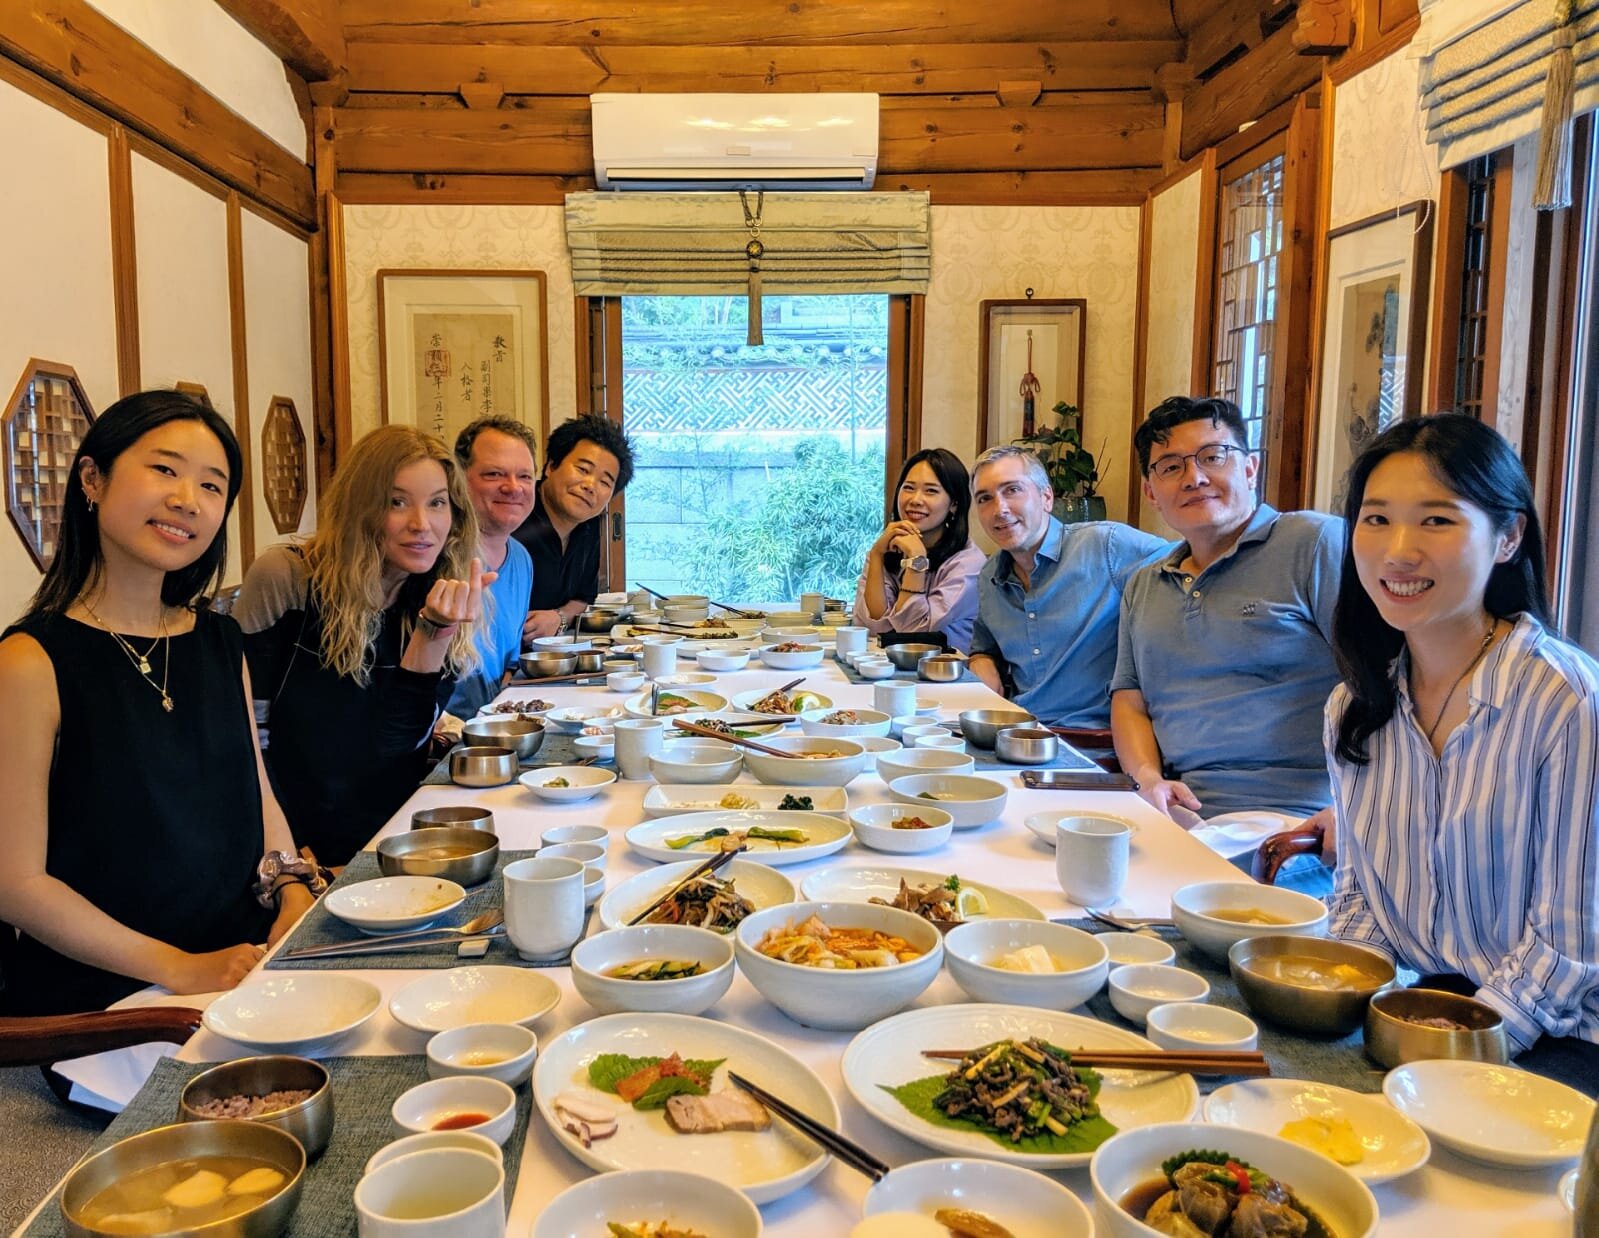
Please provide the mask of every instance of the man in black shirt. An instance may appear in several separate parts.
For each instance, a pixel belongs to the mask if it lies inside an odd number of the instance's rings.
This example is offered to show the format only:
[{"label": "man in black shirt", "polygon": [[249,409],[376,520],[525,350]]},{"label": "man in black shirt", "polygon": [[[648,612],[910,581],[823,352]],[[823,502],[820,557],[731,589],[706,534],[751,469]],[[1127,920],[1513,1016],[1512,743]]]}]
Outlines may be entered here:
[{"label": "man in black shirt", "polygon": [[561,632],[595,599],[598,589],[598,574],[605,529],[604,512],[612,494],[624,491],[634,472],[631,444],[618,425],[599,414],[585,414],[565,422],[550,433],[533,512],[513,536],[529,551],[534,565],[531,607],[523,632],[524,641]]}]

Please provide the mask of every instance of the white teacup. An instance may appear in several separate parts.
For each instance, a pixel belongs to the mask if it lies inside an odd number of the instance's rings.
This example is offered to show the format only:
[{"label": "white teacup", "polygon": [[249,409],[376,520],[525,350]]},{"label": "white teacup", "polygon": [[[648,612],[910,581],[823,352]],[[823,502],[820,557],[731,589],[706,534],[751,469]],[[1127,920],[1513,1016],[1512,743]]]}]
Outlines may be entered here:
[{"label": "white teacup", "polygon": [[1082,906],[1101,906],[1115,899],[1125,886],[1129,865],[1131,826],[1127,822],[1107,817],[1077,816],[1062,818],[1056,825],[1056,871],[1061,888],[1068,898]]},{"label": "white teacup", "polygon": [[674,673],[676,669],[677,651],[674,644],[666,644],[644,643],[641,649],[641,659],[643,672],[652,679],[659,679]]},{"label": "white teacup", "polygon": [[500,1161],[464,1148],[437,1147],[400,1156],[383,1164],[360,1180],[354,1194],[360,1238],[503,1238],[506,1232],[505,1177]]},{"label": "white teacup", "polygon": [[906,715],[914,715],[917,707],[916,683],[908,681],[891,681],[876,683],[873,688],[873,705],[878,711],[889,714],[891,718]]},{"label": "white teacup", "polygon": [[617,720],[614,727],[616,764],[622,779],[643,780],[652,777],[648,758],[662,751],[667,722],[659,718]]},{"label": "white teacup", "polygon": [[504,869],[504,907],[507,936],[522,958],[534,961],[553,959],[566,955],[581,936],[584,918],[584,863],[573,858],[546,858],[542,856],[515,861]]},{"label": "white teacup", "polygon": [[371,1174],[383,1165],[395,1159],[421,1151],[442,1148],[454,1148],[463,1149],[487,1156],[497,1164],[502,1163],[502,1153],[499,1145],[482,1134],[467,1130],[451,1131],[432,1131],[408,1135],[386,1145],[373,1154],[366,1163],[363,1176]]},{"label": "white teacup", "polygon": [[835,628],[836,647],[837,653],[841,656],[865,651],[869,634],[867,628],[847,625]]},{"label": "white teacup", "polygon": [[824,609],[825,595],[819,592],[807,592],[800,595],[798,609],[814,618],[820,615]]}]

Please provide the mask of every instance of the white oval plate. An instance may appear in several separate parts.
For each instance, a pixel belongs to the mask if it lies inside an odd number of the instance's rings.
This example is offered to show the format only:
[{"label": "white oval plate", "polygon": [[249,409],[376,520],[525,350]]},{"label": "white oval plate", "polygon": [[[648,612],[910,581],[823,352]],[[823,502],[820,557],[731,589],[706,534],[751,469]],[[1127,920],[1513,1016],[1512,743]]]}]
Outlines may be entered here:
[{"label": "white oval plate", "polygon": [[1294,1079],[1258,1079],[1226,1084],[1205,1098],[1204,1120],[1220,1125],[1235,1126],[1278,1137],[1284,1124],[1302,1118],[1344,1119],[1353,1126],[1362,1144],[1365,1159],[1344,1168],[1371,1186],[1411,1173],[1426,1164],[1432,1151],[1427,1135],[1417,1124],[1397,1111],[1380,1096],[1357,1093],[1338,1087]]},{"label": "white oval plate", "polygon": [[585,725],[608,727],[623,715],[622,708],[614,706],[564,706],[549,710],[544,716],[547,725],[559,733],[575,734],[580,732]]},{"label": "white oval plate", "polygon": [[757,825],[772,829],[800,829],[808,838],[804,844],[785,844],[756,838],[746,839],[747,856],[774,867],[803,863],[837,852],[849,843],[854,833],[849,823],[832,816],[806,811],[719,811],[690,812],[648,821],[629,829],[624,837],[642,856],[666,864],[717,852],[717,839],[673,850],[668,844],[671,839],[702,833],[710,829],[747,830]]},{"label": "white oval plate", "polygon": [[[632,876],[606,893],[596,909],[603,929],[610,929],[622,925],[684,878],[692,869],[703,862],[703,857],[664,865]],[[753,904],[756,910],[794,902],[796,897],[793,884],[784,876],[766,865],[742,859],[734,859],[720,869],[717,876],[734,881],[736,891]]]},{"label": "white oval plate", "polygon": [[[757,1205],[774,1201],[801,1187],[825,1167],[829,1155],[780,1119],[761,1132],[731,1132],[699,1137],[679,1135],[668,1126],[664,1110],[640,1111],[589,1084],[587,1069],[593,1059],[603,1053],[664,1057],[676,1052],[686,1059],[726,1059],[713,1075],[712,1094],[733,1086],[726,1076],[730,1069],[773,1091],[820,1122],[837,1130],[841,1124],[836,1102],[815,1072],[772,1041],[731,1025],[694,1016],[628,1013],[593,1018],[542,1046],[531,1081],[534,1101],[556,1139],[584,1164],[601,1172],[618,1169],[682,1169],[705,1174],[741,1190]],[[586,1148],[562,1127],[552,1108],[555,1097],[571,1089],[611,1106],[617,1113],[618,1133]]]},{"label": "white oval plate", "polygon": [[1130,834],[1135,835],[1139,832],[1139,823],[1112,814],[1067,810],[1062,810],[1029,814],[1024,820],[1024,824],[1029,831],[1053,849],[1056,845],[1056,823],[1063,818],[1078,816],[1100,816],[1123,822],[1129,826]]},{"label": "white oval plate", "polygon": [[[800,714],[758,714],[753,708],[755,703],[770,693],[778,685],[774,684],[773,688],[748,690],[734,694],[730,701],[736,708],[750,712],[758,717],[798,723]],[[813,699],[805,708],[831,708],[835,702],[829,697],[821,693],[811,692]],[[807,688],[800,687],[794,691],[811,691]]]},{"label": "white oval plate", "polygon": [[365,1023],[381,1005],[381,993],[374,985],[356,977],[331,972],[294,974],[260,974],[214,1000],[204,1012],[202,1023],[209,1031],[244,1046],[269,1053],[306,1054],[326,1046]]},{"label": "white oval plate", "polygon": [[1467,1158],[1488,1164],[1530,1168],[1570,1163],[1581,1155],[1586,1132],[1594,1116],[1595,1103],[1570,1087],[1514,1067],[1471,1061],[1442,1059],[1412,1062],[1390,1071],[1383,1081],[1383,1094],[1394,1107],[1421,1126],[1432,1139]]},{"label": "white oval plate", "polygon": [[[944,882],[951,873],[890,867],[852,868],[836,867],[809,874],[801,883],[802,897],[808,901],[868,902],[875,896],[891,901],[898,892],[901,878],[911,885],[926,885]],[[1014,919],[1043,920],[1047,918],[1041,910],[1023,898],[979,882],[968,882],[963,878],[961,884],[980,891],[988,902],[988,914],[973,919]]]},{"label": "white oval plate", "polygon": [[646,819],[653,819],[685,813],[717,811],[752,811],[726,808],[719,802],[724,794],[737,794],[755,802],[755,810],[776,811],[779,803],[789,795],[810,797],[813,806],[810,811],[840,817],[846,817],[850,806],[846,789],[839,787],[787,787],[748,783],[740,783],[732,785],[657,784],[645,794],[642,805]]},{"label": "white oval plate", "polygon": [[323,898],[324,906],[329,913],[367,934],[379,935],[418,929],[445,916],[465,899],[465,891],[458,883],[434,877],[396,876],[357,882],[332,890]]},{"label": "white oval plate", "polygon": [[560,988],[539,971],[512,966],[487,965],[462,967],[433,972],[395,992],[388,1009],[397,1022],[416,1031],[434,1033],[476,1023],[514,1023],[528,1026],[555,1007],[560,999]]},{"label": "white oval plate", "polygon": [[650,715],[650,691],[646,689],[628,698],[624,705],[627,715],[642,718],[656,716],[667,718],[690,715],[699,716],[715,714],[729,707],[727,699],[719,694],[696,688],[675,688],[663,690],[662,696],[673,695],[693,702],[692,708],[673,714],[664,711],[658,715]]},{"label": "white oval plate", "polygon": [[[910,1010],[881,1021],[855,1035],[842,1058],[842,1078],[853,1097],[879,1121],[919,1143],[952,1155],[977,1157],[1037,1168],[1073,1168],[1087,1165],[1093,1153],[1033,1153],[1016,1151],[980,1132],[933,1125],[916,1116],[884,1089],[944,1072],[942,1063],[922,1057],[923,1049],[973,1048],[1001,1040],[1037,1036],[1062,1048],[1156,1048],[1144,1037],[1090,1018],[1036,1008],[982,1004],[961,1004]],[[1161,1072],[1104,1071],[1098,1100],[1103,1116],[1120,1131],[1159,1123],[1188,1121],[1199,1109],[1198,1091],[1192,1076]]]}]

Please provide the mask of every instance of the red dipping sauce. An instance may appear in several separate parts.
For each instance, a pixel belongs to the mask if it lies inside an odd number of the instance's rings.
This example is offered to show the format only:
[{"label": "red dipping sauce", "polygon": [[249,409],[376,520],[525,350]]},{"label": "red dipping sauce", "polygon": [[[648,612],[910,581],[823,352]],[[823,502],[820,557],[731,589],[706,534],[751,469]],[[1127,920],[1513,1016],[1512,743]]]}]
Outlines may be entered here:
[{"label": "red dipping sauce", "polygon": [[475,1112],[464,1112],[447,1116],[441,1119],[432,1126],[432,1131],[447,1131],[463,1129],[482,1124],[490,1120],[490,1114]]}]

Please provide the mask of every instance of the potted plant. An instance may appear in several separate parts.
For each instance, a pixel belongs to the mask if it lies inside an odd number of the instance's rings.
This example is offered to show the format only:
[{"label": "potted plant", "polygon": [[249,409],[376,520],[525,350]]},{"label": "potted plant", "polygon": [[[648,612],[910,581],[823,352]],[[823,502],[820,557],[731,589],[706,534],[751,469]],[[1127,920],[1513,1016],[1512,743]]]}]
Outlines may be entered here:
[{"label": "potted plant", "polygon": [[1081,414],[1077,407],[1061,401],[1052,406],[1058,422],[1054,427],[1044,427],[1013,441],[1032,450],[1044,465],[1055,497],[1054,514],[1066,523],[1106,519],[1105,499],[1098,493],[1099,473],[1094,454],[1083,447],[1081,435]]}]

